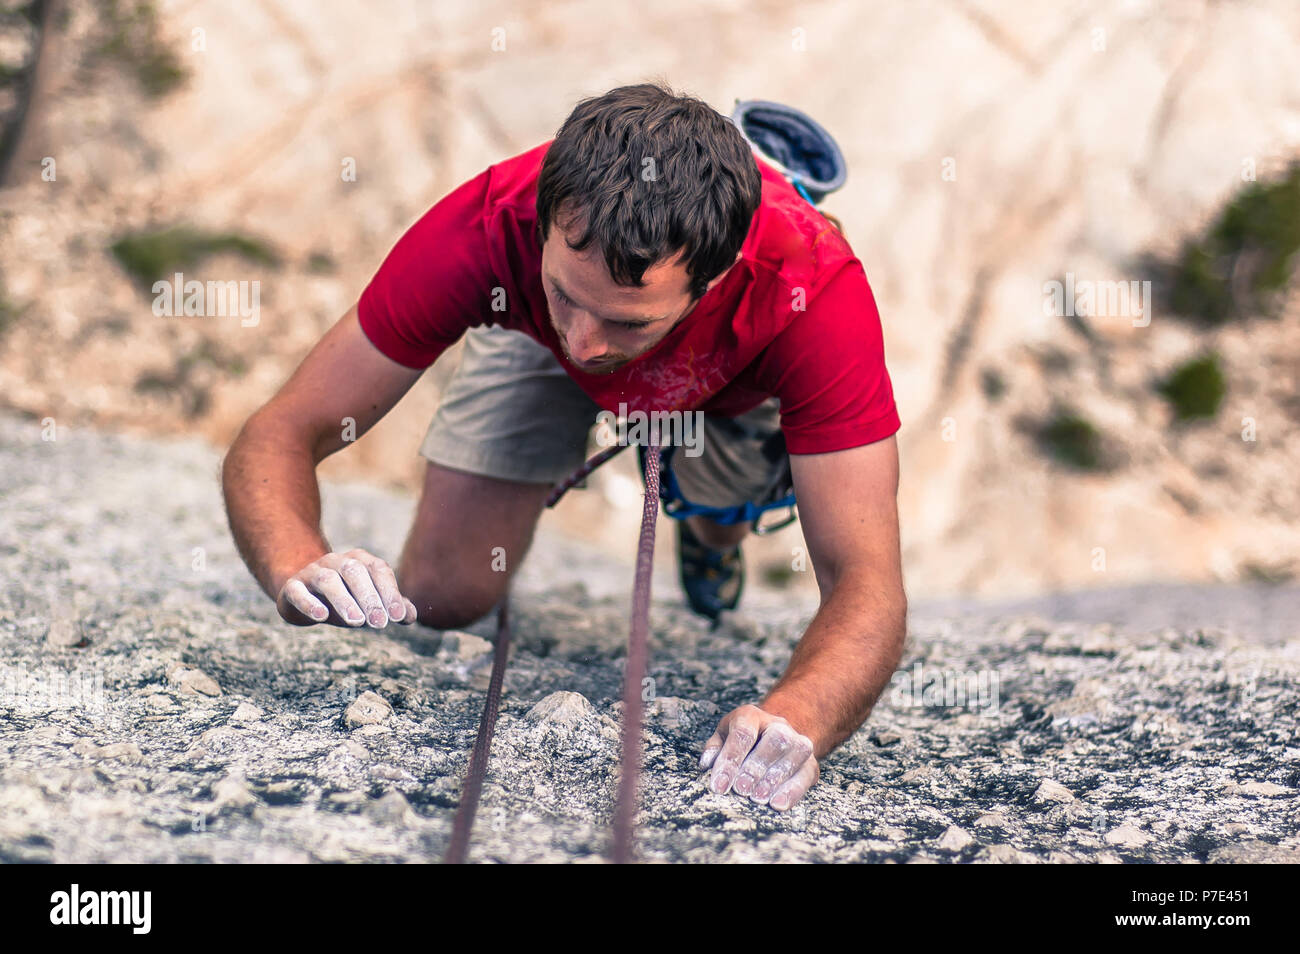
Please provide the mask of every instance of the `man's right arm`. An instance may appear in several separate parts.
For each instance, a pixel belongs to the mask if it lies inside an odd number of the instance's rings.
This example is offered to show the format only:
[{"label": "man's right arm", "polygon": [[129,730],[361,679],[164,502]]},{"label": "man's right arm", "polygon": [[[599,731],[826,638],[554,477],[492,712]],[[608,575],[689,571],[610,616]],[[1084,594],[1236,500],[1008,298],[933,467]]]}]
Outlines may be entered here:
[{"label": "man's right arm", "polygon": [[222,482],[229,523],[240,554],[263,590],[275,600],[288,580],[308,565],[330,553],[331,549],[320,528],[321,506],[315,466],[346,444],[344,418],[353,419],[355,439],[362,436],[395,405],[424,372],[393,361],[376,349],[359,325],[355,305],[319,341],[280,390],[246,422],[222,462]]}]

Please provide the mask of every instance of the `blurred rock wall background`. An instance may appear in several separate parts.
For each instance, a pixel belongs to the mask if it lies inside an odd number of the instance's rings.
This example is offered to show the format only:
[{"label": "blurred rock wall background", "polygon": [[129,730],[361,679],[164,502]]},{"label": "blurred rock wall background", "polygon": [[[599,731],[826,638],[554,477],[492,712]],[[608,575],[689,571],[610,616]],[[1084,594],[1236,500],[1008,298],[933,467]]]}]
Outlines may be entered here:
[{"label": "blurred rock wall background", "polygon": [[[221,448],[352,303],[399,234],[438,198],[491,163],[551,137],[578,98],[658,76],[728,112],[736,98],[773,98],[809,111],[841,141],[850,181],[822,206],[840,218],[874,288],[903,425],[901,511],[909,593],[1009,595],[1150,581],[1286,581],[1296,574],[1300,323],[1294,252],[1300,241],[1300,7],[1286,0],[1241,3],[1069,2],[665,2],[649,5],[410,2],[0,1],[0,404],[34,417],[153,434],[199,434]],[[453,349],[358,446],[325,461],[321,474],[417,489],[424,464],[415,452],[458,354]],[[616,460],[546,518],[575,537],[630,554],[639,513],[639,484],[631,454]],[[178,270],[198,280],[260,281],[260,317],[155,316],[150,285]],[[812,574],[791,571],[798,527],[745,544],[763,581],[808,590]]]}]

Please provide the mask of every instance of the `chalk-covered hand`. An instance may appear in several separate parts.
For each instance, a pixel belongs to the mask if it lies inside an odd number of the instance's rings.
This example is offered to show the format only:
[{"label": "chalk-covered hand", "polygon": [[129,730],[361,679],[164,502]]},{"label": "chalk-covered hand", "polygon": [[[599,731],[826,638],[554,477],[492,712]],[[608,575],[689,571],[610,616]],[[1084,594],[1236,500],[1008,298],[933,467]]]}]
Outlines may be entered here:
[{"label": "chalk-covered hand", "polygon": [[699,764],[702,769],[712,768],[707,784],[714,793],[721,794],[732,791],[780,811],[787,810],[799,800],[818,779],[820,770],[812,740],[798,732],[782,717],[771,714],[752,704],[739,707],[726,715],[706,744]]},{"label": "chalk-covered hand", "polygon": [[283,584],[277,596],[277,608],[282,618],[295,625],[311,625],[321,623],[338,626],[383,628],[390,622],[409,624],[417,622],[416,606],[400,593],[394,572],[385,561],[359,548],[343,552],[332,552],[317,559],[296,573]]}]

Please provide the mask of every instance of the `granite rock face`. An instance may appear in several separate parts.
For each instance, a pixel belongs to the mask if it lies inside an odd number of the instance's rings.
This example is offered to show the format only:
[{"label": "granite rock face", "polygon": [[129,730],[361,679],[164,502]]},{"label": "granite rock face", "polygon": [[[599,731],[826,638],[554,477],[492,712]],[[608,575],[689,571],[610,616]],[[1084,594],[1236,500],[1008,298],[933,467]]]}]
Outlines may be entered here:
[{"label": "granite rock face", "polygon": [[[445,849],[486,687],[493,616],[459,634],[391,625],[386,629],[293,628],[283,623],[239,563],[223,521],[215,453],[196,442],[148,441],[72,430],[42,442],[37,422],[0,416],[0,857],[9,861],[437,861]],[[821,782],[787,814],[706,791],[696,759],[721,714],[756,698],[777,678],[814,608],[755,590],[753,607],[713,634],[685,609],[677,589],[656,580],[638,848],[648,861],[1093,862],[1223,862],[1300,860],[1295,793],[1300,783],[1300,743],[1296,738],[1300,643],[1261,644],[1225,631],[1173,628],[1140,632],[1033,616],[914,615],[902,668],[865,726],[824,762]],[[630,573],[601,556],[592,568],[562,539],[541,531],[512,594],[514,641],[490,765],[469,853],[473,861],[595,861],[604,858],[618,774],[620,683],[628,621]],[[393,554],[414,502],[368,488],[325,485],[326,529],[331,541]],[[78,643],[46,638],[59,613],[74,612]]]}]

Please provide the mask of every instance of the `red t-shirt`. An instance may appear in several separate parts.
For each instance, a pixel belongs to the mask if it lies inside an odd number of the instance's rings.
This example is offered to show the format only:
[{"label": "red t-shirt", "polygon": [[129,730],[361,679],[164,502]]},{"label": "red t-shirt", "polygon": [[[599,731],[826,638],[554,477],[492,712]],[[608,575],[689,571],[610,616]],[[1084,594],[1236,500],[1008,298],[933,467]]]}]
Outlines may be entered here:
[{"label": "red t-shirt", "polygon": [[540,273],[541,249],[536,240],[536,182],[549,141],[488,168],[438,201],[400,237],[358,299],[360,325],[377,350],[409,368],[427,368],[471,326],[494,324],[524,332],[548,348],[580,388],[605,410],[701,410],[712,415],[737,416],[775,394],[778,398],[788,453],[805,454],[833,451],[875,442],[898,431],[900,423],[885,363],[880,318],[865,272],[844,238],[767,163],[759,159],[763,195],[737,263],[654,348],[610,374],[589,374],[569,364],[552,328]]}]

